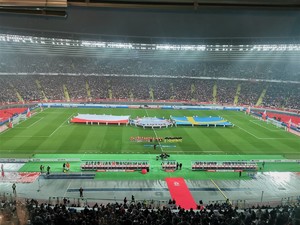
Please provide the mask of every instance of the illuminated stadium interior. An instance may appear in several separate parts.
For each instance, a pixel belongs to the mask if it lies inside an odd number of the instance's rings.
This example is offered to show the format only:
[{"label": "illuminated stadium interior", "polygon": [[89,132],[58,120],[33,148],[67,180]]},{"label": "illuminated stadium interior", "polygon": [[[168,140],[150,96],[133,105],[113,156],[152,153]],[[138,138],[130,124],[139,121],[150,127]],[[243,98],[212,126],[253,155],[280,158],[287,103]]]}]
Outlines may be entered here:
[{"label": "illuminated stadium interior", "polygon": [[[0,161],[1,167],[0,190],[0,224],[119,224],[162,224],[166,225],[211,224],[254,224],[295,225],[300,224],[300,37],[298,4],[291,1],[219,1],[146,1],[68,1],[0,2]],[[140,21],[148,21],[143,27]]]}]

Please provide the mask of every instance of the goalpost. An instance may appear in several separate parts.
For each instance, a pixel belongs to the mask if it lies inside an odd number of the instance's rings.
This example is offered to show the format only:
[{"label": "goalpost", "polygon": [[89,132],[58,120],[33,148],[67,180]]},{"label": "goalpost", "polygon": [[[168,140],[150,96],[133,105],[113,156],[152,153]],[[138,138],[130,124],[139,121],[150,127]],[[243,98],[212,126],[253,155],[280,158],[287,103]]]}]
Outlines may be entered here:
[{"label": "goalpost", "polygon": [[267,121],[267,123],[273,124],[274,125],[278,128],[284,128],[286,127],[282,125],[282,122],[276,120],[271,118],[268,118]]}]

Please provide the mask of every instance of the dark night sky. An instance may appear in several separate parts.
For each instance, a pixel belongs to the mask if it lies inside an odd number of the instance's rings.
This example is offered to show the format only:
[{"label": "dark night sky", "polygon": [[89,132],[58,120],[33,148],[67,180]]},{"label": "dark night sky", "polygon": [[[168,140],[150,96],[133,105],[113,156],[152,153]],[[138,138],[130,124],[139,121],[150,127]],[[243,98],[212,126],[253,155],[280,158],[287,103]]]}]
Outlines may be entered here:
[{"label": "dark night sky", "polygon": [[202,7],[196,11],[190,10],[174,11],[131,9],[86,8],[68,7],[68,18],[43,17],[39,16],[24,16],[8,14],[0,14],[0,30],[5,28],[12,29],[33,29],[47,31],[95,34],[108,35],[159,37],[166,38],[166,37],[189,38],[209,38],[262,37],[291,38],[300,37],[300,10],[292,9],[281,9],[225,8],[214,8]]}]

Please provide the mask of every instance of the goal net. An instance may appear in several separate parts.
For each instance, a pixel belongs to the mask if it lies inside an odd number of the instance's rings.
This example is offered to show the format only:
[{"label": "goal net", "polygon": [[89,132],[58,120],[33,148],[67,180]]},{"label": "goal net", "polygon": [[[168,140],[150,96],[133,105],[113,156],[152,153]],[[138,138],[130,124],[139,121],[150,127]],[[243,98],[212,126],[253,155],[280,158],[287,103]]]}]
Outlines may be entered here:
[{"label": "goal net", "polygon": [[286,126],[283,126],[281,121],[278,121],[274,119],[270,118],[268,118],[267,123],[273,124],[275,126],[279,128],[283,128]]}]

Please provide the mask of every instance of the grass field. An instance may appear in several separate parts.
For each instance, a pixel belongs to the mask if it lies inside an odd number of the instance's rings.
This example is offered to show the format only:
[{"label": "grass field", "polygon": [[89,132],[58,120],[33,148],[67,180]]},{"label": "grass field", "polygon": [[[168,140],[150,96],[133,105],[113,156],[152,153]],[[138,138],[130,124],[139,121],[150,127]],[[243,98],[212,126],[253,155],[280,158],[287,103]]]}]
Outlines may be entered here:
[{"label": "grass field", "polygon": [[[225,154],[252,155],[281,155],[291,158],[299,158],[300,152],[300,138],[274,126],[246,115],[242,112],[228,111],[165,110],[145,109],[103,109],[51,108],[37,113],[33,117],[21,123],[14,128],[0,134],[0,154],[3,158],[12,156],[17,157],[31,156],[34,154],[59,154],[63,153],[68,154],[89,154],[93,153],[112,154],[157,154],[162,150],[171,154],[189,154],[193,155],[202,154],[216,154],[221,155]],[[68,123],[69,119],[78,113],[124,115],[130,115],[134,118],[138,116],[163,117],[167,118],[171,115],[176,116],[221,116],[235,125],[234,127],[228,128],[219,127],[215,128],[197,127],[176,127],[161,129],[146,129],[128,126],[107,125],[94,125],[74,124]],[[175,143],[176,147],[159,149],[154,150],[150,147],[144,147],[144,143],[138,143],[130,142],[130,136],[157,136],[161,137],[172,136],[179,136],[183,137],[183,143]]]}]

